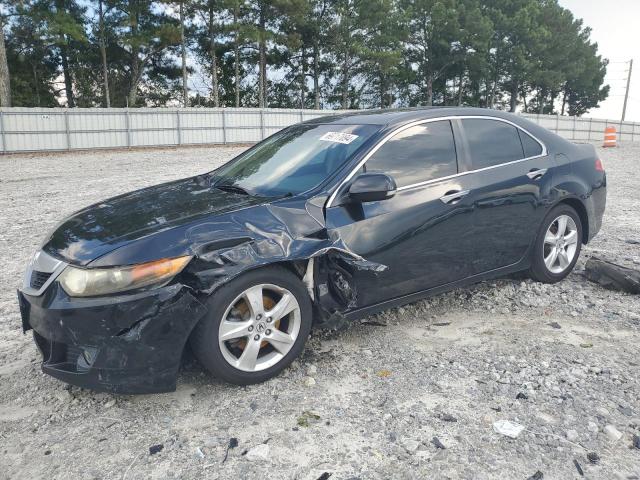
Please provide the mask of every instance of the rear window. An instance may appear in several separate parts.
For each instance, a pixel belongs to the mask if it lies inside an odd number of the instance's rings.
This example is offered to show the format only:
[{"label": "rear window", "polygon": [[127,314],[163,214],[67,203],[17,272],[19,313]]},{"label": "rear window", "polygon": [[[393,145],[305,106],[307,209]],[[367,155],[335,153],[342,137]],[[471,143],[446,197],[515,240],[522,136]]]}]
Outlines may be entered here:
[{"label": "rear window", "polygon": [[455,174],[457,173],[457,160],[453,132],[449,121],[434,121],[408,128],[398,133],[381,146],[366,162],[365,167],[366,172],[379,172],[387,174],[394,178],[398,187],[406,186]]},{"label": "rear window", "polygon": [[516,127],[510,124],[496,120],[478,119],[463,119],[462,123],[467,139],[471,157],[472,166],[474,170],[498,165],[525,158],[522,144]]},{"label": "rear window", "polygon": [[537,141],[525,132],[521,130],[518,130],[524,151],[525,158],[537,156],[542,154],[542,147],[538,141]]}]

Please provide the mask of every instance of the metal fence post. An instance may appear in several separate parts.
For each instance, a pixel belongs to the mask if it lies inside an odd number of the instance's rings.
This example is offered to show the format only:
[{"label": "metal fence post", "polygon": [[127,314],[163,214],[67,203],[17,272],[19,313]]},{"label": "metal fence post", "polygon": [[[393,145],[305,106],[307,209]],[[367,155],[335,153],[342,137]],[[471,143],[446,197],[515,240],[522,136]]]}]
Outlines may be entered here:
[{"label": "metal fence post", "polygon": [[574,116],[573,119],[573,127],[572,136],[572,140],[576,140],[577,122],[577,116]]},{"label": "metal fence post", "polygon": [[558,134],[559,134],[559,128],[560,116],[558,113],[556,116],[556,122],[555,133]]},{"label": "metal fence post", "polygon": [[180,113],[179,109],[176,109],[176,117],[177,137],[177,144],[180,145],[182,144],[182,134],[181,130]]},{"label": "metal fence post", "polygon": [[299,113],[300,113],[300,122],[303,122],[304,120],[304,114],[302,108]]},{"label": "metal fence post", "polygon": [[222,130],[223,144],[227,145],[227,141],[226,122],[226,111],[224,108],[222,111]]},{"label": "metal fence post", "polygon": [[0,131],[2,142],[2,152],[5,153],[7,152],[6,139],[5,131],[4,118],[4,112],[1,108],[0,111]]},{"label": "metal fence post", "polygon": [[64,110],[64,116],[65,126],[66,136],[67,150],[71,150],[70,134],[69,125],[68,114],[68,110]]},{"label": "metal fence post", "polygon": [[591,141],[592,139],[592,128],[593,120],[592,116],[589,120],[589,125],[588,140]]},{"label": "metal fence post", "polygon": [[262,141],[265,137],[265,133],[264,116],[264,111],[262,108],[260,111],[260,121],[261,137]]},{"label": "metal fence post", "polygon": [[623,121],[621,120],[619,124],[619,133],[618,140],[621,141],[622,141],[622,137],[623,131],[622,133],[623,127]]},{"label": "metal fence post", "polygon": [[125,113],[126,128],[127,144],[127,148],[131,148],[131,132],[130,113],[129,109],[127,106]]}]

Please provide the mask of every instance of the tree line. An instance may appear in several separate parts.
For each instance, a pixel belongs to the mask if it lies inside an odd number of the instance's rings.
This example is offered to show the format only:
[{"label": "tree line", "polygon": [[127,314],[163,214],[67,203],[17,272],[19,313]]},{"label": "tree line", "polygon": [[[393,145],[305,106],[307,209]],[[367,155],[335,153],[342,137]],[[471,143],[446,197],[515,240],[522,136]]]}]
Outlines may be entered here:
[{"label": "tree line", "polygon": [[583,114],[606,98],[610,87],[604,85],[607,64],[590,38],[590,29],[554,0],[46,0],[0,0],[0,101],[3,106],[131,107],[176,105],[195,106],[310,108],[361,108],[433,105],[468,105],[540,113]]}]

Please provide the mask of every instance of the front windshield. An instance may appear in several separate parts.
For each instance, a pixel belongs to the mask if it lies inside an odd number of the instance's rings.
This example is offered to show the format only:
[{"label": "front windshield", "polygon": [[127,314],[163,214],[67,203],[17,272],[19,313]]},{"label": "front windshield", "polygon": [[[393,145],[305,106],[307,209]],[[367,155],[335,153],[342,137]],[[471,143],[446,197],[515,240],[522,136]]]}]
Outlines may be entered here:
[{"label": "front windshield", "polygon": [[213,183],[215,187],[229,188],[255,195],[270,197],[300,194],[317,186],[343,165],[356,150],[381,127],[373,125],[346,125],[326,124],[304,125],[294,126],[281,131],[270,137],[225,166],[214,172]]}]

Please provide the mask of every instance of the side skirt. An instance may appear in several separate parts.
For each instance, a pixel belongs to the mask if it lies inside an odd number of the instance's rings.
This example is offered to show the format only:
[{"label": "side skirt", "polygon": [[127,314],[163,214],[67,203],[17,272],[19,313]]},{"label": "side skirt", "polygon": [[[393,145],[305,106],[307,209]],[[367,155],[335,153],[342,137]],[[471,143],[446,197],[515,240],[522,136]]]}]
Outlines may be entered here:
[{"label": "side skirt", "polygon": [[343,313],[344,318],[350,321],[359,319],[379,312],[388,309],[415,302],[442,293],[481,282],[485,280],[493,279],[528,269],[530,264],[527,254],[523,260],[515,264],[479,274],[454,282],[446,284],[440,286],[387,300],[383,302],[355,309]]}]

